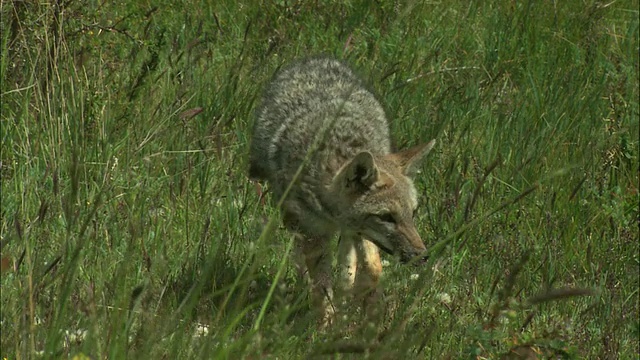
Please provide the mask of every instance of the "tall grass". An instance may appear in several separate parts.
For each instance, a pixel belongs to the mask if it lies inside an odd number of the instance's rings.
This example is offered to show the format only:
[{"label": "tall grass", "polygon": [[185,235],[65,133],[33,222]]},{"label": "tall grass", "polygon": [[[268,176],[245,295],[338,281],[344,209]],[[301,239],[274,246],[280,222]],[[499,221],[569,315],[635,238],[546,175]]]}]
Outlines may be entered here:
[{"label": "tall grass", "polygon": [[[93,358],[306,358],[314,356],[393,358],[636,358],[640,350],[638,198],[639,80],[638,1],[610,2],[375,2],[188,2],[122,3],[62,2],[2,2],[1,111],[1,258],[0,356],[8,359],[87,356]],[[330,54],[354,64],[377,92],[391,119],[394,137],[399,148],[437,137],[438,143],[418,179],[422,205],[416,222],[432,254],[428,267],[404,267],[390,258],[382,281],[385,294],[380,318],[363,321],[358,313],[340,320],[329,332],[318,332],[308,308],[307,289],[287,260],[289,234],[273,227],[258,241],[267,221],[279,215],[246,176],[246,157],[254,107],[263,85],[278,67],[295,58],[319,53]]]}]

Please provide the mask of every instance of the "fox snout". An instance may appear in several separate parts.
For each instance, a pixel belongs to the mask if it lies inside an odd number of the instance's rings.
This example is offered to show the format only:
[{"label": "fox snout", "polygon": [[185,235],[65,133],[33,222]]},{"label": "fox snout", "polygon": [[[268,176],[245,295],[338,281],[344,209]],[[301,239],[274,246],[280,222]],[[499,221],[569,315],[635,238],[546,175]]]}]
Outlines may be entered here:
[{"label": "fox snout", "polygon": [[424,253],[426,249],[421,250],[417,250],[401,252],[400,257],[400,262],[404,264],[408,264],[410,263],[416,265],[424,264],[428,260],[428,256]]},{"label": "fox snout", "polygon": [[426,256],[424,255],[426,248],[415,227],[412,222],[410,223],[405,223],[403,227],[401,224],[398,228],[402,238],[403,238],[398,245],[397,249],[400,256],[400,262],[405,263],[412,262],[417,264],[426,261]]},{"label": "fox snout", "polygon": [[399,254],[400,256],[400,262],[404,264],[409,263],[418,264],[422,264],[427,260],[428,256],[425,254],[426,250],[425,246],[421,242],[421,246],[408,248],[409,249],[402,249]]},{"label": "fox snout", "polygon": [[376,244],[379,249],[393,256],[398,256],[401,263],[412,263],[416,264],[423,263],[426,259],[426,248],[416,230],[414,225],[405,222],[393,225],[394,227],[392,231],[385,232],[375,231],[365,231],[358,234],[364,237]]}]

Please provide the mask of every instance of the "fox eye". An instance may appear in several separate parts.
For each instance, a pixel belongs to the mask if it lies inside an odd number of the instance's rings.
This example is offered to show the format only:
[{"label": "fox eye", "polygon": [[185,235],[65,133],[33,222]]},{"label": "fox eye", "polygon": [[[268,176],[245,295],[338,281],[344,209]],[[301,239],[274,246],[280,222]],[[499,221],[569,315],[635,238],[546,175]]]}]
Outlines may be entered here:
[{"label": "fox eye", "polygon": [[379,219],[384,222],[395,224],[396,222],[395,218],[394,217],[391,213],[384,213],[379,215]]}]

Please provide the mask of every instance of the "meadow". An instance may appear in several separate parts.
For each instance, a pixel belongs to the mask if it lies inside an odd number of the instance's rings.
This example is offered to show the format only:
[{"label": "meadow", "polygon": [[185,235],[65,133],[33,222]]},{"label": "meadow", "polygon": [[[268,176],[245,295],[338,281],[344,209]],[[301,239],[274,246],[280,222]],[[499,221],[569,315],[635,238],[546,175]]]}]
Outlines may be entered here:
[{"label": "meadow", "polygon": [[[1,205],[0,356],[4,359],[304,359],[308,358],[435,359],[635,359],[640,355],[639,156],[639,4],[637,0],[604,1],[302,1],[204,1],[103,2],[70,0],[49,2],[1,1],[1,50],[0,65]],[[264,85],[278,68],[294,59],[319,53],[334,56],[354,65],[378,95],[388,114],[395,143],[401,148],[435,138],[438,142],[417,179],[421,202],[416,223],[431,256],[423,266],[405,266],[386,255],[380,318],[365,318],[357,312],[341,318],[327,331],[319,331],[309,309],[308,290],[291,261],[291,236],[280,225],[279,212],[266,186],[247,180],[247,154],[254,111]]]}]

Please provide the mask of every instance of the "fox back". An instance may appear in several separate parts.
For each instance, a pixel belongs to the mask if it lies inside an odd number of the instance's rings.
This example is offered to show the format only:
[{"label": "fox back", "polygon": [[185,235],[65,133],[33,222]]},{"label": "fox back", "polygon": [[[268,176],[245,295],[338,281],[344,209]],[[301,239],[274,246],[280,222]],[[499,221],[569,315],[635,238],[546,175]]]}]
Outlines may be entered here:
[{"label": "fox back", "polygon": [[[336,60],[325,58],[312,58],[297,62],[277,73],[265,90],[262,102],[257,111],[250,154],[250,176],[275,181],[274,174],[283,175],[282,180],[289,182],[316,140],[322,142],[316,150],[315,162],[311,162],[309,173],[326,176],[336,172],[338,167],[362,150],[366,150],[378,155],[389,154],[390,146],[388,124],[383,109],[370,91],[363,85],[361,80],[344,64]],[[333,168],[319,169],[319,160],[334,161]]]}]

